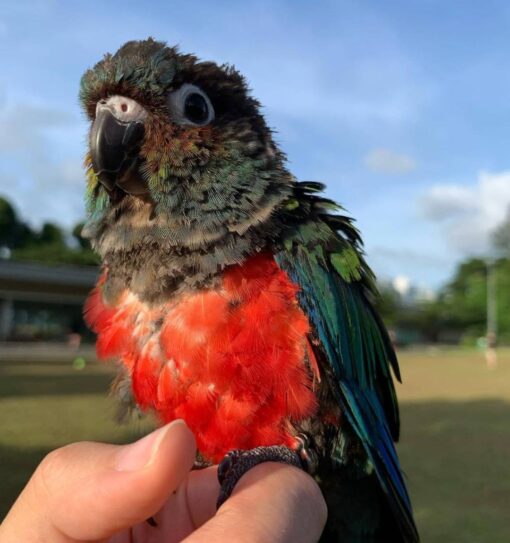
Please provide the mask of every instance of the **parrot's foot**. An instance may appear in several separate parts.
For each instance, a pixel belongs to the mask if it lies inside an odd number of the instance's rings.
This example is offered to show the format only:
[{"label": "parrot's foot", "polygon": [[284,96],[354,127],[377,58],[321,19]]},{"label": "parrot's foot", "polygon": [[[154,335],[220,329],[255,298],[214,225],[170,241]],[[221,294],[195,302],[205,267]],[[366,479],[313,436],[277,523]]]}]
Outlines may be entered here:
[{"label": "parrot's foot", "polygon": [[195,460],[192,470],[200,470],[205,469],[211,466],[212,464],[209,462],[200,459],[196,459],[198,460]]},{"label": "parrot's foot", "polygon": [[295,466],[311,474],[315,471],[316,465],[315,455],[309,447],[309,442],[307,437],[302,434],[298,435],[299,445],[295,450],[284,446],[277,446],[259,447],[249,450],[234,450],[229,452],[220,463],[218,467],[218,479],[221,486],[216,508],[218,508],[229,498],[234,488],[242,476],[252,468],[259,464],[266,462],[277,462]]}]

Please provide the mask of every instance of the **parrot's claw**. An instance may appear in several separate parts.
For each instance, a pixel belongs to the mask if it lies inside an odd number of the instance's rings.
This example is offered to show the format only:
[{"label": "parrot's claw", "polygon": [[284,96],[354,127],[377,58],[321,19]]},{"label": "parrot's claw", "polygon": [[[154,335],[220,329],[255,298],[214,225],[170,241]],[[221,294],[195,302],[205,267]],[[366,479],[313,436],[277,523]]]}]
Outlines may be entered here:
[{"label": "parrot's claw", "polygon": [[203,460],[197,459],[194,463],[192,469],[193,470],[200,470],[205,469],[211,466],[211,463]]},{"label": "parrot's claw", "polygon": [[296,451],[305,467],[304,468],[306,472],[312,475],[317,471],[318,465],[318,460],[316,452],[313,446],[311,445],[309,437],[305,434],[301,433],[297,435],[298,445]]},{"label": "parrot's claw", "polygon": [[218,479],[221,486],[220,493],[217,502],[217,509],[228,499],[239,480],[247,471],[259,464],[266,462],[279,462],[297,467],[309,473],[314,473],[316,464],[315,456],[308,446],[308,437],[301,435],[298,437],[299,445],[295,450],[284,446],[277,446],[259,447],[249,450],[234,450],[229,452],[220,463],[218,467]]}]

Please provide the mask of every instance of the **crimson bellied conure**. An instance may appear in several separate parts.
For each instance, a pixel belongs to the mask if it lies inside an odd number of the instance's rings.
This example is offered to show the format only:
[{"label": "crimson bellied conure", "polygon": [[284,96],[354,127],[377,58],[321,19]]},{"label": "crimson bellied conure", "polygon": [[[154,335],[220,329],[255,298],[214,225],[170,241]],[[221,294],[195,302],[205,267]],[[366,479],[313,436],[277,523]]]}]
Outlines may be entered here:
[{"label": "crimson bellied conure", "polygon": [[103,273],[85,308],[87,322],[97,334],[97,351],[101,358],[118,358],[123,369],[119,390],[129,392],[140,409],[154,411],[163,423],[182,417],[195,434],[201,462],[219,463],[220,505],[249,466],[268,460],[287,462],[305,468],[318,480],[328,504],[329,520],[322,541],[361,542],[414,542],[418,540],[409,499],[394,446],[399,434],[399,415],[391,372],[399,379],[398,364],[387,333],[370,301],[375,293],[374,278],[362,255],[360,235],[338,205],[320,195],[323,185],[315,182],[298,182],[291,173],[241,75],[233,68],[199,60],[151,39],[129,42],[86,72],[81,81],[80,99],[91,123],[89,149],[86,159],[88,220],[84,231],[103,260]]}]

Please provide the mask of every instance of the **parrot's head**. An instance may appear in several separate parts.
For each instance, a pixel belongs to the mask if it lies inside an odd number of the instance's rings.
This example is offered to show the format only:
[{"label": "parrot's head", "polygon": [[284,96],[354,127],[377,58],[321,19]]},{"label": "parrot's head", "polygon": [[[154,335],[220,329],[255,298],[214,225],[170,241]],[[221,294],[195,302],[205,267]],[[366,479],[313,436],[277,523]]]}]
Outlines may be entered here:
[{"label": "parrot's head", "polygon": [[85,162],[88,180],[89,225],[86,230],[95,247],[105,259],[109,253],[123,249],[136,252],[140,243],[206,250],[206,245],[223,237],[228,246],[262,228],[269,232],[274,211],[290,192],[292,178],[285,168],[283,155],[277,148],[261,113],[259,103],[250,96],[244,78],[233,68],[200,61],[194,56],[182,54],[174,47],[150,39],[128,42],[112,55],[108,54],[82,77],[79,99],[90,121],[89,147]]}]

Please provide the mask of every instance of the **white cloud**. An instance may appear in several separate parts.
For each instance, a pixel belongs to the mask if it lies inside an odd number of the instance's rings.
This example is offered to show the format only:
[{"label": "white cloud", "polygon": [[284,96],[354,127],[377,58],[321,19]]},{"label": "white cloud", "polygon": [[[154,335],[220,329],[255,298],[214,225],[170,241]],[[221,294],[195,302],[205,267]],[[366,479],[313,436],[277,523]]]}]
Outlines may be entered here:
[{"label": "white cloud", "polygon": [[480,172],[476,185],[468,187],[455,184],[434,186],[421,197],[419,204],[425,217],[432,221],[440,222],[446,239],[450,247],[464,254],[486,253],[490,248],[490,234],[504,219],[510,204],[510,170],[498,173]]},{"label": "white cloud", "polygon": [[0,152],[26,150],[46,152],[45,143],[47,129],[67,127],[76,123],[76,119],[68,112],[49,107],[25,103],[16,105],[0,110],[0,121],[2,128],[0,132]]},{"label": "white cloud", "polygon": [[422,197],[421,204],[421,209],[425,218],[436,221],[447,219],[474,211],[477,204],[474,199],[472,189],[464,186],[454,185],[438,185],[430,188],[428,192]]},{"label": "white cloud", "polygon": [[38,226],[44,221],[53,221],[68,227],[84,214],[83,196],[84,186],[84,174],[81,168],[81,155],[66,145],[66,140],[80,140],[76,133],[80,128],[79,121],[71,114],[65,111],[46,106],[22,103],[0,109],[0,123],[2,127],[0,134],[0,193],[14,202],[24,220]]},{"label": "white cloud", "polygon": [[416,161],[411,157],[404,154],[400,154],[388,149],[382,148],[373,150],[364,157],[364,163],[369,169],[375,172],[391,174],[402,174],[412,172],[416,167]]}]

